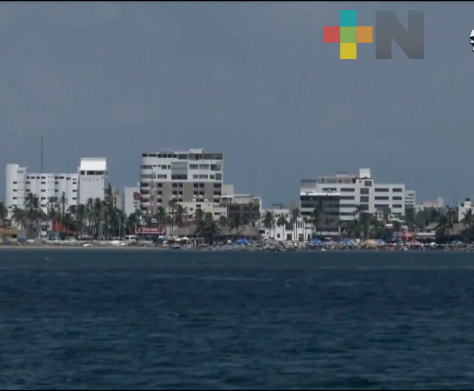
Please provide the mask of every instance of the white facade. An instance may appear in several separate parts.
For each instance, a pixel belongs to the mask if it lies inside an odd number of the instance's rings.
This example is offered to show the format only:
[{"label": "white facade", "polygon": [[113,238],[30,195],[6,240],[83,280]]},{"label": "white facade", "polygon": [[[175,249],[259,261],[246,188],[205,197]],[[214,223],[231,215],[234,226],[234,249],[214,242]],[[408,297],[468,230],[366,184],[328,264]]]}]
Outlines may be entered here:
[{"label": "white facade", "polygon": [[458,220],[460,223],[464,219],[464,215],[470,210],[472,210],[474,214],[474,206],[470,199],[466,199],[466,201],[462,202],[458,205]]},{"label": "white facade", "polygon": [[[104,199],[104,187],[106,172],[106,168],[105,159],[82,159],[80,168],[78,173],[29,173],[26,167],[22,167],[17,164],[7,164],[6,169],[6,205],[10,212],[15,207],[23,208],[29,193],[38,197],[41,207],[46,214],[48,205],[52,198],[60,199],[64,193],[66,201],[66,207],[87,202],[87,198],[97,198]],[[97,171],[105,173],[101,175],[97,175]],[[98,161],[102,161],[99,166]]]},{"label": "white facade", "polygon": [[415,210],[417,211],[421,211],[421,210],[434,208],[435,209],[440,209],[444,207],[444,200],[442,197],[438,197],[436,201],[423,201],[422,203],[415,206]]},{"label": "white facade", "polygon": [[356,209],[359,205],[369,213],[374,214],[382,212],[387,209],[390,209],[392,216],[399,217],[405,215],[405,184],[380,184],[375,182],[371,175],[371,170],[368,168],[361,168],[358,175],[352,175],[347,173],[330,176],[323,176],[315,180],[301,180],[301,186],[300,193],[340,193],[340,220],[354,220]]},{"label": "white facade", "polygon": [[83,158],[78,169],[80,175],[78,204],[87,204],[88,200],[98,198],[103,200],[105,195],[105,189],[107,185],[107,166],[105,158]]},{"label": "white facade", "polygon": [[138,209],[139,211],[140,207],[140,187],[136,186],[138,187],[128,187],[124,188],[124,211],[127,216],[128,216],[133,213]]},{"label": "white facade", "polygon": [[195,215],[197,210],[201,210],[205,213],[211,213],[216,221],[221,217],[227,217],[227,207],[217,204],[209,202],[183,202],[179,204],[181,204],[183,208],[185,208],[187,215],[192,219]]},{"label": "white facade", "polygon": [[47,213],[48,202],[53,198],[61,199],[63,192],[66,199],[66,206],[77,205],[78,189],[78,174],[28,173],[26,167],[21,167],[16,164],[8,164],[6,167],[6,206],[10,211],[16,207],[23,208],[29,193],[38,197],[42,210]]}]

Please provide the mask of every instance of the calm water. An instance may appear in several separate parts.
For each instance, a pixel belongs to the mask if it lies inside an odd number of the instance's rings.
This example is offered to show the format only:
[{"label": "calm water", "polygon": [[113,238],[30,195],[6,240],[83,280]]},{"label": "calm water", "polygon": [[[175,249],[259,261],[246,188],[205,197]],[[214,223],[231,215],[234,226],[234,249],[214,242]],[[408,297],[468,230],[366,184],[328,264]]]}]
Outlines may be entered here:
[{"label": "calm water", "polygon": [[422,253],[221,253],[81,251],[2,251],[0,258],[0,389],[397,389],[474,389],[474,254]]}]

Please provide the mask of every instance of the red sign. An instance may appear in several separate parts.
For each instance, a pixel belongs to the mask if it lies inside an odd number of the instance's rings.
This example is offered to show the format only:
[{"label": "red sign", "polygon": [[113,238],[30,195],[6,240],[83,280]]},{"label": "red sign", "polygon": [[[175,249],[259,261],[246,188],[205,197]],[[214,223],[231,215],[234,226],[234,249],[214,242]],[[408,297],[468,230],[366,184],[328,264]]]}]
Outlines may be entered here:
[{"label": "red sign", "polygon": [[164,229],[162,228],[144,227],[137,227],[136,233],[139,234],[164,234]]}]

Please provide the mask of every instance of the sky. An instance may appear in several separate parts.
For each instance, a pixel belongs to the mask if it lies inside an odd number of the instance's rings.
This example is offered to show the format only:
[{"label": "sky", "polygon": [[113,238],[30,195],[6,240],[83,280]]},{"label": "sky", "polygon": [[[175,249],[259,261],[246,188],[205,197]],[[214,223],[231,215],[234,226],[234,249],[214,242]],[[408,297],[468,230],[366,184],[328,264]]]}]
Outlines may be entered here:
[{"label": "sky", "polygon": [[[168,2],[50,2],[0,2],[0,166],[15,162],[35,172],[40,169],[40,135],[44,136],[44,169],[48,172],[76,171],[81,157],[106,157],[113,187],[135,186],[138,181],[141,153],[169,149],[203,148],[210,152],[224,152],[224,182],[234,184],[237,192],[262,195],[264,204],[289,201],[299,198],[299,181],[342,171],[356,173],[360,167],[371,167],[375,182],[402,183],[417,191],[418,202],[442,196],[449,204],[474,196],[472,169],[474,138],[470,104],[474,99],[474,55],[468,38],[474,27],[474,3],[470,2]],[[340,60],[338,44],[324,43],[324,26],[338,25],[340,9],[358,10],[358,25],[375,25],[375,10],[391,10],[407,28],[407,10],[424,10],[425,38],[425,59],[411,60],[392,42],[392,60],[375,60],[375,44],[358,44],[358,60]],[[5,191],[4,170],[0,172],[0,199]]]}]

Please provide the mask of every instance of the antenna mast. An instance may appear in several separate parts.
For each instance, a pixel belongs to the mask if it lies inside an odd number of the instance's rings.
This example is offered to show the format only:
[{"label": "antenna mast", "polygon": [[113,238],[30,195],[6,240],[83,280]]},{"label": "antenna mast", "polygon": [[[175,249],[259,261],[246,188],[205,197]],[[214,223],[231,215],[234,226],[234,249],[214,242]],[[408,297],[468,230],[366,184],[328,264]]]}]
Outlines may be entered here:
[{"label": "antenna mast", "polygon": [[44,163],[43,146],[43,135],[41,135],[40,144],[40,156],[41,162],[40,160],[41,168],[41,173],[43,173],[44,167]]}]

